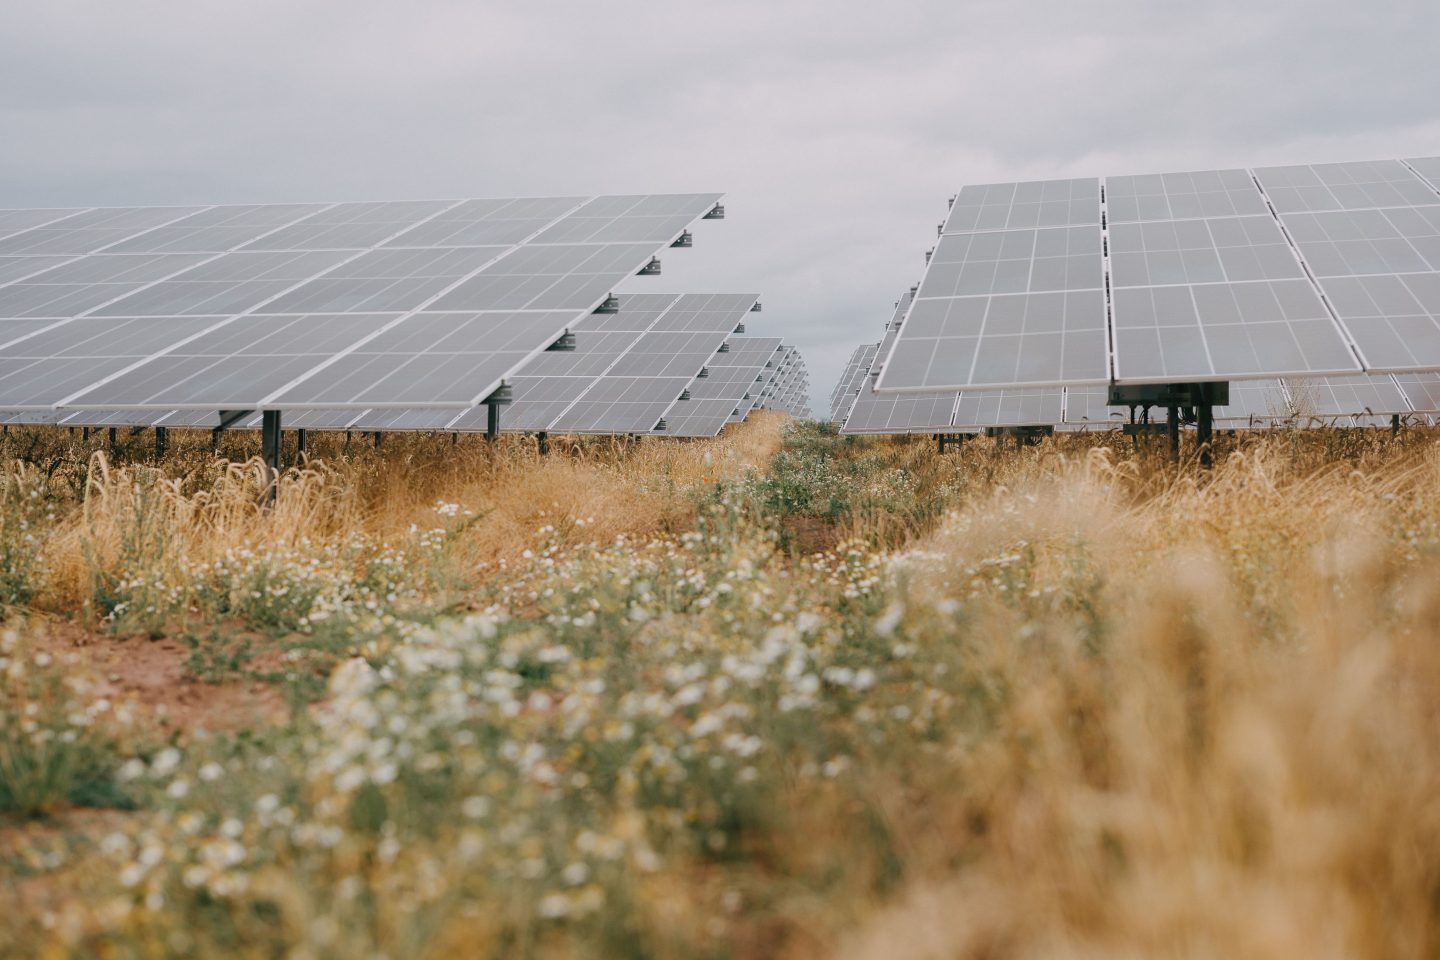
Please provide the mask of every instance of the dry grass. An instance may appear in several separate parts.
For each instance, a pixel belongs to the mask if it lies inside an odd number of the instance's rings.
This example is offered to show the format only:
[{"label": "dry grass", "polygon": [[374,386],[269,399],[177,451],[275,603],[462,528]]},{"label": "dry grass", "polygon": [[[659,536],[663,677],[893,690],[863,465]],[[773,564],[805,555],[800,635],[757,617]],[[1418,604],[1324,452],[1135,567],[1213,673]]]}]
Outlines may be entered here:
[{"label": "dry grass", "polygon": [[919,776],[922,792],[903,801],[903,847],[914,852],[909,888],[840,941],[839,955],[852,958],[1136,957],[1423,957],[1440,950],[1440,483],[1440,449],[1431,443],[1317,467],[1285,457],[1286,439],[1254,444],[1200,484],[1186,475],[1159,482],[1098,452],[1067,461],[1043,460],[949,519],[920,549],[909,591],[912,604],[969,595],[962,651],[997,708],[982,740],[958,743],[951,764]]},{"label": "dry grass", "polygon": [[[462,505],[470,518],[457,554],[467,570],[520,554],[546,538],[543,526],[570,533],[580,519],[585,539],[648,537],[687,528],[693,519],[693,489],[699,484],[734,478],[748,468],[762,467],[780,446],[783,415],[761,411],[720,439],[687,442],[555,439],[551,456],[541,456],[529,438],[505,437],[493,445],[470,435],[453,445],[448,435],[388,435],[381,447],[335,435],[314,436],[304,465],[287,471],[274,504],[266,505],[264,469],[258,460],[239,462],[216,459],[204,432],[173,433],[165,461],[148,465],[144,446],[130,439],[116,466],[97,432],[93,443],[82,447],[73,434],[58,430],[19,431],[5,438],[8,451],[25,455],[32,466],[20,468],[34,488],[74,492],[68,503],[62,499],[48,520],[42,562],[45,574],[31,605],[40,610],[63,613],[94,607],[97,575],[120,579],[142,576],[166,585],[181,581],[185,572],[232,554],[280,546],[315,554],[363,537],[378,548],[401,541],[414,530],[435,528],[437,504]],[[242,454],[241,441],[228,437],[222,454]]]},{"label": "dry grass", "polygon": [[[1432,431],[1303,431],[1223,437],[1219,466],[1206,474],[1110,436],[1066,436],[1024,450],[979,441],[939,458],[927,441],[841,441],[811,429],[786,433],[774,416],[714,443],[562,446],[547,460],[519,441],[451,448],[447,438],[393,438],[289,478],[274,511],[259,511],[251,467],[211,467],[203,451],[177,451],[167,481],[96,464],[89,495],[60,517],[45,545],[42,603],[57,610],[86,597],[96,568],[119,569],[153,525],[158,554],[177,569],[272,540],[339,546],[358,533],[391,550],[436,518],[436,500],[475,512],[453,548],[471,581],[455,589],[491,613],[398,635],[362,624],[363,654],[334,677],[328,701],[261,743],[198,744],[125,782],[143,810],[117,826],[111,854],[75,841],[49,876],[30,847],[8,859],[42,875],[0,935],[57,956],[229,955],[763,958],[1419,958],[1440,955],[1440,444]],[[784,536],[795,528],[834,548],[812,556]],[[234,840],[244,855],[223,869],[210,860]]]}]

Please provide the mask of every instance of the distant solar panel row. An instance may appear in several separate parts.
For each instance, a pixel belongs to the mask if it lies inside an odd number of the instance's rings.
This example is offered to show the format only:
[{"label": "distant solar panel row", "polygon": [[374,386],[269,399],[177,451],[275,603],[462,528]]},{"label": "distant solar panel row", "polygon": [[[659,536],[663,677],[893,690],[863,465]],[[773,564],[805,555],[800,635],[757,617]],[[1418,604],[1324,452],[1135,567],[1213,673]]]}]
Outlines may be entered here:
[{"label": "distant solar panel row", "polygon": [[1440,157],[1168,174],[967,186],[957,195],[901,332],[882,353],[881,391],[931,392],[970,389],[1184,382],[1440,370]]},{"label": "distant solar panel row", "polygon": [[880,345],[876,344],[861,344],[852,354],[831,396],[831,421],[838,424],[844,422],[860,393]]}]

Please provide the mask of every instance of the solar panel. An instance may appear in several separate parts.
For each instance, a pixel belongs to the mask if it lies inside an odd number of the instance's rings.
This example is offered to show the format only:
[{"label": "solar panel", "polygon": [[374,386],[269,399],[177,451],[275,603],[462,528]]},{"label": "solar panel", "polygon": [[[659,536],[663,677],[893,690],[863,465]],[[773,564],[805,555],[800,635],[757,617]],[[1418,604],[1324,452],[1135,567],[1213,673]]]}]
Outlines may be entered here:
[{"label": "solar panel", "polygon": [[649,433],[684,391],[691,378],[686,376],[668,377],[634,377],[608,376],[598,380],[586,393],[582,403],[574,405],[557,419],[551,429],[561,433]]},{"label": "solar panel", "polygon": [[1336,164],[1258,169],[1255,173],[1280,212],[1280,217],[1368,370],[1400,372],[1440,367],[1440,194],[1399,160],[1354,164]]},{"label": "solar panel", "polygon": [[1428,413],[1440,413],[1440,372],[1398,374],[1394,375],[1397,385],[1405,395],[1412,408],[1417,412]]},{"label": "solar panel", "polygon": [[730,419],[736,408],[736,401],[725,398],[701,398],[693,397],[689,399],[677,401],[665,415],[666,429],[658,432],[668,436],[685,437],[709,437],[718,435]]},{"label": "solar panel", "polygon": [[[543,352],[528,362],[506,381],[511,386],[513,402],[504,409],[501,420],[502,428],[508,431],[544,431],[575,402],[674,305],[678,298],[676,294],[632,294],[620,296],[618,310],[612,314],[592,314],[575,323],[573,330],[575,341],[573,350]],[[486,411],[478,409],[451,419],[458,430],[484,430],[487,418]]]},{"label": "solar panel", "polygon": [[711,362],[712,366],[723,368],[727,364],[745,365],[746,369],[754,372],[754,379],[737,403],[735,411],[730,418],[732,422],[744,419],[758,404],[761,396],[772,380],[785,350],[779,338],[733,337],[728,341],[732,346],[729,353],[717,355]]},{"label": "solar panel", "polygon": [[1124,408],[1108,406],[1109,392],[1108,386],[1078,386],[1065,389],[1063,423],[1078,426],[1089,425],[1114,426],[1128,421],[1128,412]]},{"label": "solar panel", "polygon": [[954,409],[957,397],[955,393],[891,394],[880,395],[868,390],[858,397],[841,432],[847,434],[931,433],[945,431],[952,426]]},{"label": "solar panel", "polygon": [[875,386],[884,364],[899,336],[906,315],[915,301],[916,288],[912,288],[898,300],[872,364],[849,410],[840,432],[844,434],[929,433],[946,429],[950,426],[957,397],[957,391],[930,391],[902,394],[877,392]]},{"label": "solar panel", "polygon": [[872,367],[879,344],[861,344],[852,354],[831,396],[831,422],[842,423],[853,405]]},{"label": "solar panel", "polygon": [[[1106,177],[1102,200],[1097,181],[1074,180],[967,187],[958,194],[901,331],[887,350],[877,386],[880,392],[1114,384],[1181,383],[1417,372],[1440,369],[1440,157]],[[1109,342],[1109,366],[1084,348],[1087,332]]]},{"label": "solar panel", "polygon": [[141,235],[162,226],[180,221],[207,208],[199,207],[120,207],[83,210],[53,221],[43,219],[50,211],[5,211],[11,220],[23,220],[27,213],[40,215],[40,224],[12,233],[0,239],[0,255],[50,255],[81,256],[100,252],[127,239]]},{"label": "solar panel", "polygon": [[[1108,233],[1116,382],[1131,383],[1220,380],[1264,374],[1329,373],[1360,370],[1344,336],[1315,291],[1274,217],[1265,209],[1264,199],[1244,169],[1162,175],[1158,178],[1119,177],[1106,179],[1107,210],[1111,196],[1134,201],[1143,189],[1150,200],[1136,206],[1134,222],[1110,221]],[[1210,216],[1207,212],[1228,208],[1245,214]]]},{"label": "solar panel", "polygon": [[[665,414],[664,393],[673,403],[759,298],[755,295],[705,294],[628,294],[618,297],[618,310],[612,314],[593,314],[574,325],[574,350],[542,353],[519,369],[509,380],[514,399],[501,416],[502,430],[604,433],[648,432]],[[484,430],[487,412],[478,408],[453,419],[443,428],[462,431]],[[624,381],[624,387],[600,388],[604,379]],[[643,423],[653,412],[654,420]]]},{"label": "solar panel", "polygon": [[887,351],[879,389],[954,390],[970,385],[1094,383],[1108,380],[1099,180],[1086,179],[967,187],[958,196],[894,346]]},{"label": "solar panel", "polygon": [[1029,426],[1053,426],[1064,422],[1064,391],[1060,388],[1020,388],[1010,390],[966,391],[959,393],[951,423],[958,430],[994,427]]},{"label": "solar panel", "polygon": [[1284,216],[1291,213],[1336,210],[1356,210],[1431,204],[1437,202],[1434,192],[1399,160],[1368,161],[1277,166],[1254,169],[1254,174],[1277,213]]},{"label": "solar panel", "polygon": [[1215,422],[1227,426],[1232,426],[1242,422],[1255,425],[1291,419],[1293,410],[1284,382],[1276,379],[1233,381],[1229,387],[1229,404],[1215,407],[1213,415]]},{"label": "solar panel", "polygon": [[1391,376],[1358,376],[1342,378],[1286,379],[1285,385],[1290,397],[1292,413],[1298,417],[1330,417],[1335,416],[1408,414],[1412,411],[1405,394]]},{"label": "solar panel", "polygon": [[1083,225],[1098,225],[1100,221],[1098,186],[1093,178],[1069,179],[965,186],[955,197],[943,233],[966,233],[976,231]]},{"label": "solar panel", "polygon": [[0,211],[0,403],[20,408],[169,409],[468,407],[493,391],[510,371],[538,353],[716,204],[717,195],[662,196],[98,209],[77,211]]}]

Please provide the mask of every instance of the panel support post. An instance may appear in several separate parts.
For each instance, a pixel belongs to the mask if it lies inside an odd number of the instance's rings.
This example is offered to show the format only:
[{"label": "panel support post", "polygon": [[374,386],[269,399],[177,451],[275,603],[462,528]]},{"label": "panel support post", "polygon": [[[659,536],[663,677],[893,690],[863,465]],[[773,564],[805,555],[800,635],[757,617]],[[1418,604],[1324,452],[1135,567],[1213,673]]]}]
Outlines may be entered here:
[{"label": "panel support post", "polygon": [[1196,408],[1196,417],[1198,454],[1199,464],[1203,467],[1210,467],[1212,459],[1211,453],[1213,430],[1213,406],[1207,402],[1208,398],[1203,398]]},{"label": "panel support post", "polygon": [[87,426],[82,428],[82,442],[88,444],[90,440],[90,428]]},{"label": "panel support post", "polygon": [[1170,404],[1167,408],[1167,436],[1172,460],[1178,461],[1179,457],[1180,423],[1180,412],[1178,407]]},{"label": "panel support post", "polygon": [[377,430],[373,434],[373,442],[374,448],[378,450],[381,449],[382,443],[382,432]]},{"label": "panel support post", "polygon": [[297,430],[296,434],[297,438],[297,454],[304,455],[307,451],[307,430],[303,428]]},{"label": "panel support post", "polygon": [[540,431],[536,435],[538,453],[542,456],[548,456],[550,452],[550,447],[549,443],[548,432],[544,431]]},{"label": "panel support post", "polygon": [[277,496],[279,476],[282,465],[282,437],[281,410],[265,410],[262,414],[262,435],[261,456],[266,469],[267,479],[265,499],[273,503]]},{"label": "panel support post", "polygon": [[108,431],[108,442],[110,450],[113,456],[117,446],[117,428],[112,426]]},{"label": "panel support post", "polygon": [[452,432],[451,435],[452,443],[452,447],[458,446],[458,442],[459,432]]},{"label": "panel support post", "polygon": [[155,433],[155,453],[157,460],[162,460],[166,454],[168,442],[168,431],[166,427],[157,426],[154,431]]},{"label": "panel support post", "polygon": [[487,404],[487,415],[486,440],[493,443],[498,437],[500,430],[500,404],[493,402]]},{"label": "panel support post", "polygon": [[936,435],[938,452],[942,455],[946,453],[949,446],[963,446],[969,435],[963,433],[955,434],[938,433]]},{"label": "panel support post", "polygon": [[1400,428],[1400,414],[1392,414],[1391,427],[1392,436],[1398,436]]}]

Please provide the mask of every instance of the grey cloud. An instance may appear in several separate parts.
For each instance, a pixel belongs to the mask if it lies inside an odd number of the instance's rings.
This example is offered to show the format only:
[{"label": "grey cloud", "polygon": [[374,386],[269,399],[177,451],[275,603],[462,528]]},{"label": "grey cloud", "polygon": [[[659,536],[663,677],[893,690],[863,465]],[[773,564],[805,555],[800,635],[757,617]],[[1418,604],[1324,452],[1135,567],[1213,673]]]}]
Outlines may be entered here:
[{"label": "grey cloud", "polygon": [[1336,0],[1186,4],[1150,0],[860,3],[855,0],[644,4],[561,2],[192,2],[60,0],[12,7],[0,39],[0,205],[319,199],[715,189],[729,192],[730,220],[703,226],[695,250],[668,253],[665,274],[644,289],[758,290],[767,306],[750,329],[784,335],[806,352],[817,414],[855,343],[877,339],[895,297],[919,276],[947,197],[965,182],[1440,152],[1433,48],[1440,8],[1419,0],[1362,5]]}]

